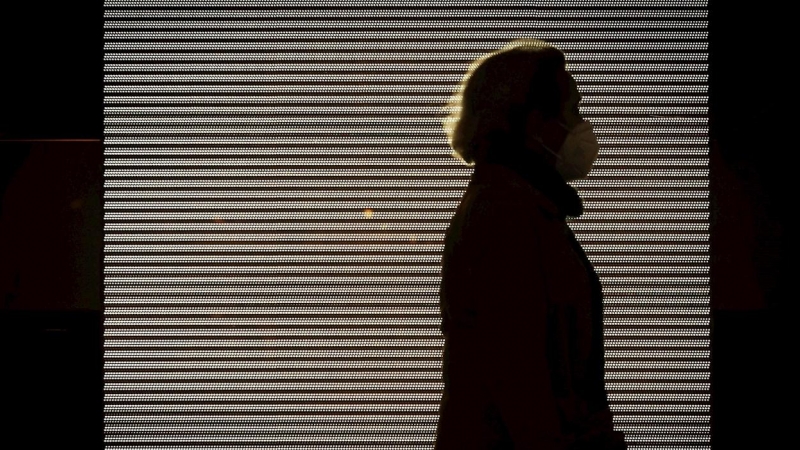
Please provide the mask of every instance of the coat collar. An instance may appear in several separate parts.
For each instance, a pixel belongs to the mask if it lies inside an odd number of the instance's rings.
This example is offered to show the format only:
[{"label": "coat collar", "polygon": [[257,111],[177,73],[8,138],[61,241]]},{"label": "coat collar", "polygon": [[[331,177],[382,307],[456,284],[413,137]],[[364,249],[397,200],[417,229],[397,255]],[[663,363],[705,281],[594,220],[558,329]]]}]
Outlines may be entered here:
[{"label": "coat collar", "polygon": [[541,206],[552,215],[564,220],[567,216],[576,217],[583,213],[583,203],[576,190],[568,184],[552,165],[548,164],[541,156],[529,151],[517,150],[505,146],[502,150],[490,152],[491,158],[475,164],[472,179],[477,182],[522,183],[529,185],[539,197]]}]

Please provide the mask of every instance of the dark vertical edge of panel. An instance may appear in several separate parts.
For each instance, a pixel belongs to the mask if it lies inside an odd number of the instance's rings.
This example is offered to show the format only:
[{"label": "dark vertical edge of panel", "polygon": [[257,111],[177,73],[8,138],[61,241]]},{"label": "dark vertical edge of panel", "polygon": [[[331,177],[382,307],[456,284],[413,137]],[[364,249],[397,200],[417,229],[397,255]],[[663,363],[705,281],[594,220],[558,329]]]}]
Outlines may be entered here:
[{"label": "dark vertical edge of panel", "polygon": [[715,284],[716,254],[715,234],[716,226],[716,192],[715,185],[717,149],[716,144],[717,127],[714,114],[716,110],[714,103],[716,91],[714,87],[715,77],[716,24],[715,1],[709,0],[709,36],[708,40],[709,50],[709,147],[709,249],[710,260],[709,265],[710,303],[711,309],[710,332],[710,440],[712,449],[718,448],[717,443],[717,418],[716,411],[717,407],[716,384],[716,351],[715,347],[716,339],[716,318],[714,313],[716,296]]},{"label": "dark vertical edge of panel", "polygon": [[786,164],[786,153],[791,142],[787,110],[791,74],[781,71],[782,48],[786,45],[779,35],[782,29],[777,20],[784,8],[776,1],[761,2],[758,6],[711,0],[710,9],[711,254],[712,342],[712,444],[714,449],[745,448],[778,448],[789,439],[789,428],[779,403],[789,387],[788,321],[791,298],[787,285],[788,247],[786,212],[790,164]]},{"label": "dark vertical edge of panel", "polygon": [[[3,50],[0,95],[0,194],[5,201],[8,189],[37,183],[44,189],[18,190],[14,202],[32,201],[31,211],[42,211],[41,217],[58,216],[43,199],[59,202],[66,198],[51,196],[52,192],[66,186],[65,192],[81,192],[85,196],[74,201],[74,222],[42,223],[42,227],[57,231],[55,239],[63,235],[73,236],[74,241],[64,246],[76,250],[59,261],[80,261],[75,270],[87,270],[70,295],[47,300],[4,296],[0,312],[0,326],[2,337],[3,431],[0,441],[0,448],[64,448],[103,449],[102,250],[102,210],[102,206],[103,68],[103,1],[68,3],[47,0],[43,2],[5,2],[0,9],[0,34],[8,45]],[[18,241],[19,250],[24,251],[41,228],[27,230],[27,239],[16,235],[5,236]],[[24,219],[11,218],[16,224],[37,222],[37,216]],[[47,289],[64,294],[63,285],[53,282]],[[31,252],[46,250],[45,246],[35,245]],[[56,179],[46,174],[55,167]],[[64,159],[72,162],[67,166],[58,166]]]}]

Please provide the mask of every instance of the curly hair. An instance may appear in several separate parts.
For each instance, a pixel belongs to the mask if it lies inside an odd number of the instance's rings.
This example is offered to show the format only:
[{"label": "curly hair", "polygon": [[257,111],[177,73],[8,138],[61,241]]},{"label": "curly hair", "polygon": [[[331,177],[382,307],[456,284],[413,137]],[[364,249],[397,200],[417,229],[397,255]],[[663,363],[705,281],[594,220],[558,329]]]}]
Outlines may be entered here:
[{"label": "curly hair", "polygon": [[544,41],[533,39],[516,39],[501,49],[484,55],[472,62],[460,85],[443,109],[449,114],[441,121],[454,157],[471,166],[485,158],[491,142],[498,139],[520,139],[526,113],[533,110],[540,111],[546,120],[559,115],[564,95],[558,84],[559,72],[566,71],[566,60],[562,51]]}]

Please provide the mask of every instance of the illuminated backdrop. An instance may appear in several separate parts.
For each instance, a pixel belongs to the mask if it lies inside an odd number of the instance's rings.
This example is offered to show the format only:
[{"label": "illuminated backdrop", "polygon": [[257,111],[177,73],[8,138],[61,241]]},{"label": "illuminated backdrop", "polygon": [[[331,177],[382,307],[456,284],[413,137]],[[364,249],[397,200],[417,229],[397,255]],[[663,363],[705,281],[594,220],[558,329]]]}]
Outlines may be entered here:
[{"label": "illuminated backdrop", "polygon": [[558,1],[205,1],[105,0],[105,411],[107,448],[360,448],[423,449],[432,447],[442,389],[438,297],[443,236],[473,170],[452,158],[441,127],[442,107],[472,60],[518,37],[544,38],[564,50],[583,94],[583,114],[595,124],[602,149],[590,179],[575,183],[586,202],[586,213],[571,224],[601,276],[605,291],[607,384],[618,429],[625,431],[631,448],[709,448],[708,62],[707,1]]}]

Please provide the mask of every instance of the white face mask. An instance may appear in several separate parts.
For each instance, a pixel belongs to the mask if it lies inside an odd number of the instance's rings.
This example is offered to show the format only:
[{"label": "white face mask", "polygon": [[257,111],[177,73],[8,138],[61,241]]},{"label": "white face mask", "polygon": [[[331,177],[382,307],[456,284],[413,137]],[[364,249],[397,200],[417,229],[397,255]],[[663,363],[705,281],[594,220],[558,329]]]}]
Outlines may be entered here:
[{"label": "white face mask", "polygon": [[[588,175],[599,153],[599,145],[590,122],[584,120],[570,130],[559,152],[556,152],[549,148],[540,140],[539,141],[543,148],[553,154],[557,157],[555,167],[566,181],[571,181],[584,178]],[[562,123],[562,127],[567,128]]]}]

